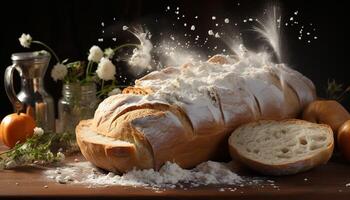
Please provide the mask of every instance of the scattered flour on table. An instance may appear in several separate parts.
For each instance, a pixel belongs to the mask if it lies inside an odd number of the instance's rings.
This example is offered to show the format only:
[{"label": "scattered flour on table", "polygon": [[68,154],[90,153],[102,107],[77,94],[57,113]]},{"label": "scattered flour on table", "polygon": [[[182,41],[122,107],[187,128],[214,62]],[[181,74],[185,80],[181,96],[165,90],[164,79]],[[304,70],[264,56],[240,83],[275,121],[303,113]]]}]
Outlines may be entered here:
[{"label": "scattered flour on table", "polygon": [[82,162],[70,163],[66,165],[52,169],[47,170],[43,173],[48,178],[52,179],[61,184],[70,183],[89,185],[91,187],[115,185],[124,186],[140,186],[156,188],[173,188],[178,187],[183,188],[185,183],[191,187],[195,187],[212,184],[223,185],[237,186],[257,184],[263,180],[261,179],[244,177],[240,176],[232,171],[232,165],[229,163],[224,163],[209,161],[207,161],[190,170],[181,168],[176,163],[167,162],[158,172],[152,169],[142,170],[133,170],[121,175],[116,174],[111,172],[107,173],[95,167],[88,162]]}]

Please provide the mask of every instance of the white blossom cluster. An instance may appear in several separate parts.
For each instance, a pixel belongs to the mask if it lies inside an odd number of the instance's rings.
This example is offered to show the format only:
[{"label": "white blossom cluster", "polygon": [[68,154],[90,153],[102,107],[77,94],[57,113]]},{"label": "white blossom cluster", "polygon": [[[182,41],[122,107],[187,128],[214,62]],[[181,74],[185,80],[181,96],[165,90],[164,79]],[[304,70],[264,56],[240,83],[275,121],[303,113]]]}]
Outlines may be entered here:
[{"label": "white blossom cluster", "polygon": [[23,33],[19,39],[20,44],[24,47],[27,48],[29,48],[31,44],[32,40],[32,37],[28,34]]},{"label": "white blossom cluster", "polygon": [[114,65],[110,59],[114,56],[114,50],[110,48],[108,48],[103,52],[100,47],[99,47],[95,45],[91,47],[89,51],[88,60],[94,62],[98,63],[98,66],[96,72],[97,76],[101,79],[106,81],[115,79],[116,69],[115,65]]},{"label": "white blossom cluster", "polygon": [[104,54],[102,50],[100,49],[101,48],[95,45],[93,45],[90,49],[89,51],[88,60],[91,61],[98,63],[100,61]]},{"label": "white blossom cluster", "polygon": [[101,79],[104,80],[108,81],[109,80],[113,80],[115,79],[116,69],[115,65],[112,63],[110,59],[103,57],[102,57],[98,65],[98,67],[96,71],[97,76]]},{"label": "white blossom cluster", "polygon": [[68,70],[66,66],[67,65],[65,65],[61,63],[57,63],[53,68],[51,72],[51,76],[54,80],[55,81],[59,80],[63,80],[66,75],[68,74]]}]

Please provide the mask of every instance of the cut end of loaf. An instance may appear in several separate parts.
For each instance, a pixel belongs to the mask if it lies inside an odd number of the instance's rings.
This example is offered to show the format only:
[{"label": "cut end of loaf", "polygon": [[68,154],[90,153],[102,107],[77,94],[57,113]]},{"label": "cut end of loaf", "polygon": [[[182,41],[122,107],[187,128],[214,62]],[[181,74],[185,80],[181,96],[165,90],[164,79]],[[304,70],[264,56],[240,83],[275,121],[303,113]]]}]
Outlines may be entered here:
[{"label": "cut end of loaf", "polygon": [[230,153],[233,158],[264,174],[279,175],[292,174],[307,170],[320,164],[326,163],[332,155],[334,142],[332,131],[329,126],[316,124],[300,120],[285,120],[281,121],[263,120],[256,122],[249,123],[240,127],[233,132],[229,139]]},{"label": "cut end of loaf", "polygon": [[[153,164],[152,156],[146,156],[140,157],[137,151],[135,144],[130,142],[119,140],[114,138],[99,134],[92,129],[92,120],[82,120],[76,128],[76,134],[77,142],[82,153],[84,157],[98,167],[111,171],[118,173],[123,173],[135,168],[141,169],[152,168]],[[140,163],[140,159],[144,161]]]}]

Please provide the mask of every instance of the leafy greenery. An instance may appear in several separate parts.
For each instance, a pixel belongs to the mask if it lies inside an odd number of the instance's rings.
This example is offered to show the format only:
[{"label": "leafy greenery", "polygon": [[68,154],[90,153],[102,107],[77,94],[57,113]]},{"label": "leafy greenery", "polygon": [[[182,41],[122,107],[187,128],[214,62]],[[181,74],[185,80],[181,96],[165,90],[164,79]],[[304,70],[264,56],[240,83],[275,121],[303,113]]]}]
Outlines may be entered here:
[{"label": "leafy greenery", "polygon": [[345,98],[346,94],[350,92],[350,86],[344,89],[344,86],[342,84],[336,83],[337,82],[333,79],[332,81],[328,80],[328,83],[326,91],[327,99],[332,99],[340,102]]},{"label": "leafy greenery", "polygon": [[[83,82],[79,79],[84,75],[85,64],[86,65],[84,61],[74,61],[76,62],[67,63],[66,65],[68,72],[64,79],[64,82],[67,83],[76,83]],[[63,64],[69,60],[67,58],[64,62],[63,60]],[[85,79],[82,81],[86,81]]]},{"label": "leafy greenery", "polygon": [[78,150],[75,140],[75,135],[67,133],[53,133],[49,132],[41,135],[35,134],[25,142],[21,144],[17,144],[11,149],[0,154],[0,169],[9,169],[22,166],[31,165],[41,165],[59,162],[65,158],[63,153],[70,153]]}]

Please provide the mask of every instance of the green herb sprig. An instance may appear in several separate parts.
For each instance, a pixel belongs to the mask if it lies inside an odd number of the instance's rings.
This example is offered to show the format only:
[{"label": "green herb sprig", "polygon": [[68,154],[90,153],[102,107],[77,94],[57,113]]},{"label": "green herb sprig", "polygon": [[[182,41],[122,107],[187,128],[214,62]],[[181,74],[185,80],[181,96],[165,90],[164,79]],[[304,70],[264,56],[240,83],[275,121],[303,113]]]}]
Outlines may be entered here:
[{"label": "green herb sprig", "polygon": [[64,133],[54,133],[48,132],[41,135],[34,134],[32,137],[27,139],[25,143],[17,144],[13,148],[7,151],[0,153],[0,169],[10,169],[23,166],[36,165],[45,165],[59,162],[64,160],[65,156],[63,153],[70,153],[74,152],[78,150],[74,134]]},{"label": "green herb sprig", "polygon": [[335,83],[337,82],[333,79],[334,80],[328,80],[328,82],[326,90],[327,99],[330,99],[335,100],[339,102],[341,102],[350,91],[350,86],[344,88],[343,84]]}]

